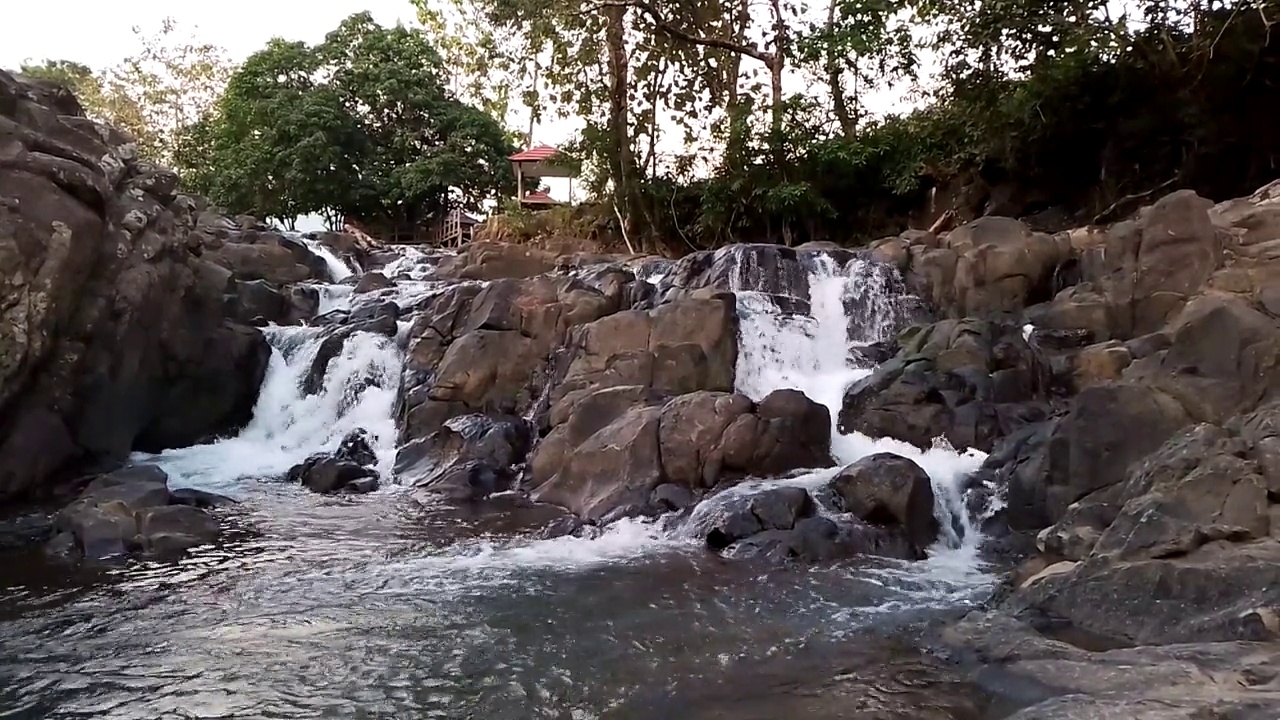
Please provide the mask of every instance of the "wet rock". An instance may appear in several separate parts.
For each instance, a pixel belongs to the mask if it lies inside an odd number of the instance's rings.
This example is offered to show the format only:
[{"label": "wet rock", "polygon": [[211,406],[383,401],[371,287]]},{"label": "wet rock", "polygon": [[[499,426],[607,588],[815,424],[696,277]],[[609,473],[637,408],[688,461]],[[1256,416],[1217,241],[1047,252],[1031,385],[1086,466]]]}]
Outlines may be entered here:
[{"label": "wet rock", "polygon": [[[650,505],[651,495],[661,484],[684,486],[696,499],[711,488],[749,476],[763,477],[830,465],[829,422],[825,409],[796,391],[777,391],[757,405],[742,395],[702,391],[679,396],[663,403],[645,399],[643,388],[625,386],[597,392],[597,401],[586,400],[537,447],[530,461],[529,483],[534,499],[559,504],[589,520],[659,512],[666,508]],[[644,400],[610,421],[608,413],[627,407],[633,400]]]},{"label": "wet rock", "polygon": [[285,477],[289,483],[299,483],[313,492],[324,494],[359,494],[373,491],[379,487],[379,474],[373,466],[376,462],[376,456],[370,444],[369,434],[361,429],[356,429],[344,437],[335,451],[313,455],[290,469]]},{"label": "wet rock", "polygon": [[238,282],[233,279],[234,292],[227,295],[226,315],[250,325],[259,326],[278,322],[285,317],[287,309],[286,299],[274,286],[263,280]]},{"label": "wet rock", "polygon": [[137,466],[122,469],[96,478],[86,486],[77,499],[57,514],[54,524],[58,534],[50,543],[50,552],[56,555],[98,561],[138,554],[171,557],[193,547],[214,541],[221,534],[217,520],[199,507],[184,503],[184,498],[169,492],[165,472],[153,466]]},{"label": "wet rock", "polygon": [[439,430],[400,449],[396,458],[395,473],[400,483],[414,485],[433,495],[456,501],[480,499],[497,492],[508,490],[516,477],[516,467],[524,462],[530,443],[530,429],[527,422],[520,418],[497,419],[482,415],[456,417]]},{"label": "wet rock", "polygon": [[928,450],[939,436],[957,448],[973,447],[989,452],[999,438],[1046,416],[1054,399],[1050,380],[1051,370],[1043,357],[1026,341],[1019,326],[972,320],[950,320],[912,328],[902,334],[897,355],[846,391],[839,418],[841,433],[859,432],[872,437],[891,437]]},{"label": "wet rock", "polygon": [[865,523],[902,534],[918,557],[923,557],[925,551],[938,537],[939,525],[934,513],[934,494],[932,484],[926,472],[910,459],[890,453],[875,453],[844,468],[832,479],[831,486],[840,509],[852,514]]},{"label": "wet rock", "polygon": [[15,497],[50,494],[68,477],[124,461],[132,450],[182,446],[236,430],[249,420],[270,352],[263,335],[224,318],[224,295],[229,275],[206,259],[200,242],[192,237],[187,201],[175,192],[177,178],[172,172],[138,161],[131,141],[124,134],[53,106],[56,97],[0,71],[0,124],[5,124],[8,147],[0,174],[0,307],[23,310],[0,313],[0,493],[0,503]]},{"label": "wet rock", "polygon": [[703,538],[708,547],[713,550],[723,550],[737,542],[762,532],[772,530],[791,530],[799,520],[813,515],[815,510],[814,502],[806,490],[796,487],[776,487],[746,494],[732,496],[725,500],[713,511],[692,521],[694,534]]},{"label": "wet rock", "polygon": [[353,290],[353,294],[361,294],[391,288],[396,284],[380,272],[367,272],[362,275]]}]

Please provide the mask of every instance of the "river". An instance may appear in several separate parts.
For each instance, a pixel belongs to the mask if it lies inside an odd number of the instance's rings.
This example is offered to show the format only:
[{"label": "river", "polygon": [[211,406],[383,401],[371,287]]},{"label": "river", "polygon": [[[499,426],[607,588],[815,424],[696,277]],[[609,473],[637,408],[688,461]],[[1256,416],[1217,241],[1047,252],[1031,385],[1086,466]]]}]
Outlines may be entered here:
[{"label": "river", "polygon": [[[939,445],[927,453],[890,441],[832,432],[833,451],[844,464],[883,449],[911,456],[930,472],[945,533],[927,560],[916,564],[866,558],[819,566],[779,568],[719,557],[698,546],[677,520],[621,521],[592,536],[545,539],[538,534],[545,515],[508,495],[467,510],[432,504],[393,482],[364,497],[327,497],[269,480],[314,452],[331,448],[354,427],[368,431],[386,477],[396,453],[393,410],[403,359],[402,343],[367,333],[356,333],[329,367],[322,391],[308,397],[298,387],[323,336],[317,327],[267,328],[275,353],[252,421],[236,438],[134,459],[163,466],[174,485],[223,493],[241,502],[226,515],[233,530],[217,547],[201,548],[177,563],[139,562],[69,571],[31,550],[1,553],[0,594],[0,718],[530,718],[839,717],[874,693],[866,687],[843,695],[830,684],[839,667],[860,667],[867,678],[895,663],[932,681],[913,681],[915,690],[944,682],[945,673],[901,643],[919,624],[955,613],[986,596],[995,578],[976,552],[980,536],[964,510],[960,482],[984,457]],[[798,388],[836,413],[846,385],[869,372],[850,361],[849,346],[883,339],[890,331],[883,267],[816,255],[810,264],[806,315],[781,311],[774,297],[758,292],[749,266],[735,280],[741,335],[736,389],[757,400],[776,388]],[[385,271],[398,285],[363,297],[350,293],[351,269],[318,245],[338,283],[320,288],[324,312],[390,299],[407,308],[442,286],[430,278],[435,258],[408,247]],[[835,471],[825,470],[767,482],[816,487]],[[965,717],[958,709],[936,717]]]}]

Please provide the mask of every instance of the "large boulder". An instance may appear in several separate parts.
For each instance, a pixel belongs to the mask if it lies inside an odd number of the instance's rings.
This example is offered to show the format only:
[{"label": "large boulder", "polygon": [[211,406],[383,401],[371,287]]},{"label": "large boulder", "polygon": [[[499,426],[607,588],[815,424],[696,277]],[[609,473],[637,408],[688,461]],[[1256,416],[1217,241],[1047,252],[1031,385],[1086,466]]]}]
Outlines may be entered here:
[{"label": "large boulder", "polygon": [[[679,396],[666,402],[650,398],[609,420],[606,416],[562,424],[536,449],[529,463],[533,498],[560,505],[589,521],[611,520],[627,515],[650,514],[671,509],[658,493],[659,486],[672,485],[685,489],[690,497],[698,497],[712,488],[749,476],[768,477],[800,469],[830,466],[829,421],[825,409],[793,390],[774,393],[757,405],[744,396],[729,393],[702,391]],[[598,391],[612,394],[620,402],[583,403],[580,411],[620,409],[629,397],[644,398],[619,389]]]},{"label": "large boulder", "polygon": [[901,333],[897,355],[879,366],[872,374],[847,388],[839,418],[841,433],[859,432],[870,437],[890,437],[928,450],[939,436],[957,448],[973,447],[989,452],[1000,438],[1031,422],[1045,419],[1055,398],[1049,364],[1016,326],[979,320],[948,320],[925,326],[915,326]]},{"label": "large boulder", "polygon": [[834,497],[840,509],[852,514],[862,521],[903,535],[908,545],[917,556],[923,557],[925,550],[937,540],[940,526],[934,512],[935,499],[931,480],[926,472],[910,459],[891,453],[877,453],[866,457],[842,469],[830,482]]},{"label": "large boulder", "polygon": [[510,489],[516,477],[515,469],[527,455],[531,436],[529,424],[521,418],[492,418],[486,415],[474,414],[452,419],[438,430],[401,448],[397,455],[394,471],[398,482],[423,488],[420,494],[457,501],[482,499],[494,493]]},{"label": "large boulder", "polygon": [[193,443],[237,429],[249,420],[270,353],[261,333],[225,321],[223,311],[226,271],[195,255],[201,248],[187,235],[193,204],[176,193],[177,175],[137,160],[135,145],[126,135],[46,103],[48,95],[0,71],[0,216],[0,499],[44,492],[81,469],[122,461],[134,449],[154,450]]},{"label": "large boulder", "polygon": [[451,418],[470,414],[521,415],[531,411],[547,385],[553,351],[565,344],[571,328],[593,321],[617,310],[621,299],[607,295],[571,277],[540,276],[535,278],[498,280],[486,285],[458,284],[431,298],[419,311],[409,333],[410,341],[402,392],[400,427],[402,443],[423,438],[440,429]]},{"label": "large boulder", "polygon": [[58,513],[55,518],[56,536],[50,541],[49,548],[53,552],[89,561],[99,561],[135,555],[158,557],[172,557],[188,549],[215,541],[221,533],[218,521],[197,504],[208,504],[206,494],[181,496],[168,491],[166,474],[155,466],[135,466],[95,478],[83,490],[77,499]]}]

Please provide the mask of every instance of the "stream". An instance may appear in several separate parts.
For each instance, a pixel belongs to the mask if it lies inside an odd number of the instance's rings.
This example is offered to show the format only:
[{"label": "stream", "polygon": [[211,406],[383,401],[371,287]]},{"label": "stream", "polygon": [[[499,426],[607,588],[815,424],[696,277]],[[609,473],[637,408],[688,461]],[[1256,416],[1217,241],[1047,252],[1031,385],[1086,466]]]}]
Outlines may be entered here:
[{"label": "stream", "polygon": [[[874,669],[908,656],[892,640],[933,619],[948,616],[984,598],[996,579],[977,553],[979,519],[967,516],[960,483],[985,457],[939,444],[930,450],[833,431],[832,450],[842,465],[875,452],[891,451],[914,458],[933,480],[944,535],[922,563],[863,558],[832,564],[779,568],[719,557],[699,546],[679,521],[622,520],[591,536],[542,539],[543,515],[504,496],[467,509],[431,504],[393,481],[364,496],[329,497],[272,480],[314,452],[333,449],[353,428],[368,431],[384,478],[390,478],[396,449],[394,407],[403,361],[406,315],[397,339],[357,331],[329,365],[321,391],[308,397],[299,386],[325,334],[320,327],[266,327],[274,352],[253,419],[237,437],[134,459],[163,467],[174,486],[198,488],[236,498],[228,540],[168,563],[142,561],[69,571],[34,551],[8,554],[0,583],[0,718],[557,718],[776,717],[780,716],[829,717],[809,705],[769,705],[780,696],[794,700],[836,662]],[[814,255],[808,268],[807,315],[781,310],[775,296],[757,291],[759,272],[744,262],[733,284],[741,323],[736,389],[756,401],[778,388],[798,388],[837,415],[845,387],[871,371],[850,361],[849,347],[888,339],[892,296],[884,267]],[[393,301],[406,310],[443,286],[430,273],[438,258],[406,246],[385,270],[395,287],[356,296],[350,286],[358,272],[313,242],[336,282],[318,286],[322,312],[351,310],[353,304]],[[750,481],[725,493],[772,483],[817,487],[835,474],[836,468],[776,480]],[[723,495],[705,499],[694,516],[723,501]],[[659,267],[649,281],[664,282]]]}]

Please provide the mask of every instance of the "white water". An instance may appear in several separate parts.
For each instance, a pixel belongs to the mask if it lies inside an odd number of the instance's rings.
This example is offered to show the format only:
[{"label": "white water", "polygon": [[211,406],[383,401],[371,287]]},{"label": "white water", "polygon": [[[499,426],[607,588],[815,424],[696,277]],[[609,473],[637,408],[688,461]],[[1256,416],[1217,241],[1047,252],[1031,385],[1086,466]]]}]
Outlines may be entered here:
[{"label": "white water", "polygon": [[[987,455],[974,449],[959,453],[940,437],[927,452],[891,438],[874,439],[858,433],[841,434],[836,426],[846,388],[873,371],[856,367],[849,359],[849,347],[889,340],[896,331],[894,299],[886,290],[888,267],[856,259],[843,266],[827,255],[812,256],[807,288],[789,288],[793,296],[810,303],[810,316],[781,313],[770,296],[749,289],[751,267],[742,267],[735,278],[741,337],[750,341],[741,342],[736,369],[736,390],[758,401],[777,389],[797,389],[827,408],[832,421],[832,454],[844,466],[877,452],[892,452],[912,459],[929,474],[934,488],[937,514],[944,536],[931,553],[931,564],[970,571],[976,562],[977,533],[965,512],[961,486],[965,477],[979,468]],[[837,469],[826,469],[795,478],[764,483],[798,485],[813,489],[828,481]],[[862,310],[863,317],[851,318],[846,310],[846,301]],[[963,525],[963,539],[952,529],[953,517]],[[851,336],[850,328],[861,328],[861,336]]]},{"label": "white water", "polygon": [[396,431],[392,411],[404,360],[393,339],[358,331],[347,340],[341,353],[329,362],[321,391],[309,396],[302,392],[302,382],[326,334],[323,328],[268,327],[265,331],[274,351],[251,422],[236,437],[152,455],[139,454],[134,459],[158,465],[168,473],[173,487],[192,487],[235,497],[244,496],[246,481],[273,481],[312,454],[336,449],[345,435],[358,428],[368,432],[378,460],[378,471],[387,479],[394,460]]},{"label": "white water", "polygon": [[316,240],[311,239],[298,234],[297,239],[304,243],[311,251],[325,262],[333,282],[340,282],[353,274],[352,270],[325,245]]}]

